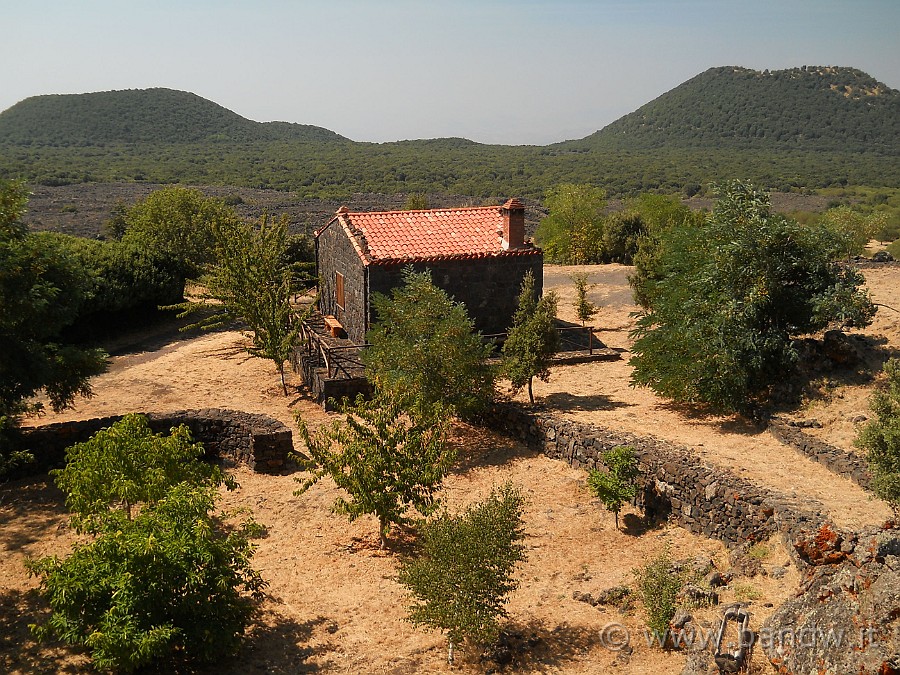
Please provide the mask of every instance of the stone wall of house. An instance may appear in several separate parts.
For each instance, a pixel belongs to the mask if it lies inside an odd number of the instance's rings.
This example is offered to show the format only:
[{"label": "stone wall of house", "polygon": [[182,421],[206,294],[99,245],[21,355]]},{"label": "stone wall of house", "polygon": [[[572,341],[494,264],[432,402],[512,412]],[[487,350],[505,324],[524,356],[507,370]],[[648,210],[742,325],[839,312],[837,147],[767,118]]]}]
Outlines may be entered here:
[{"label": "stone wall of house", "polygon": [[602,453],[616,446],[631,445],[639,461],[645,483],[638,499],[649,517],[667,516],[689,531],[735,546],[765,539],[780,532],[799,566],[809,564],[793,545],[806,539],[828,522],[822,506],[809,499],[798,499],[751,483],[722,468],[705,465],[690,449],[652,437],[639,436],[556,418],[546,413],[529,411],[513,404],[498,404],[485,416],[484,423],[496,430],[504,432],[551,457],[560,459],[577,468],[603,469]]},{"label": "stone wall of house", "polygon": [[[202,409],[159,413],[145,413],[153,433],[168,433],[172,427],[184,424],[189,428],[194,439],[203,444],[207,458],[246,464],[259,473],[277,473],[288,467],[293,446],[291,430],[279,421],[264,415],[221,409]],[[83,442],[99,431],[110,426],[121,419],[121,415],[50,424],[21,430],[24,446],[32,452],[36,460],[19,468],[14,477],[38,473],[64,465],[66,448],[76,443]]]},{"label": "stone wall of house", "polygon": [[[319,306],[322,314],[335,316],[341,323],[351,341],[361,344],[365,342],[366,318],[368,310],[368,300],[366,296],[366,270],[354,247],[340,224],[335,222],[321,232],[317,239],[317,271],[320,281],[320,295]],[[337,306],[335,288],[335,273],[344,275],[344,307]]]},{"label": "stone wall of house", "polygon": [[[515,255],[456,260],[431,261],[412,265],[417,272],[430,270],[434,284],[443,289],[455,300],[464,304],[477,329],[486,335],[506,332],[511,325],[523,279],[529,270],[533,273],[538,296],[542,292],[543,274],[543,255],[539,251],[530,255]],[[400,285],[403,266],[372,265],[369,269],[370,292],[389,293],[391,289]]]}]

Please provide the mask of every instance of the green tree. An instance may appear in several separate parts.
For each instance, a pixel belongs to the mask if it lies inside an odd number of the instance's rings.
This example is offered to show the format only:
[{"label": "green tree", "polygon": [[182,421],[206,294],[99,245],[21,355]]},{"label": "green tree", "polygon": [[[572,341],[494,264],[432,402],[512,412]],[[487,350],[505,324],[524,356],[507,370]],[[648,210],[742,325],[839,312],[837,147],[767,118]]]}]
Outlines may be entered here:
[{"label": "green tree", "polygon": [[549,209],[549,215],[542,219],[535,233],[535,238],[550,262],[565,264],[586,264],[600,262],[602,255],[603,225],[604,218],[603,213],[606,206],[606,194],[603,189],[586,184],[576,184],[566,183],[549,190],[543,204]]},{"label": "green tree", "polygon": [[414,193],[409,193],[403,207],[403,210],[422,210],[430,208],[428,207],[427,193],[420,193],[412,192]]},{"label": "green tree", "polygon": [[41,412],[43,405],[31,399],[43,391],[52,407],[56,411],[71,406],[77,396],[91,394],[89,379],[105,370],[106,356],[101,350],[77,347],[64,341],[60,336],[61,332],[74,321],[87,298],[90,276],[77,260],[45,239],[29,233],[20,220],[27,203],[28,193],[23,183],[0,180],[0,471],[27,459],[27,454],[15,447],[14,432],[21,415]]},{"label": "green tree", "polygon": [[436,495],[455,458],[455,452],[445,443],[449,417],[439,408],[427,416],[411,418],[397,400],[381,399],[366,402],[360,395],[354,405],[347,404],[343,409],[345,419],[323,427],[313,435],[298,414],[297,423],[310,455],[307,467],[312,475],[301,481],[301,486],[295,494],[302,494],[325,475],[329,476],[348,493],[349,498],[338,497],[333,507],[335,512],[348,515],[351,522],[362,515],[371,514],[378,518],[381,547],[385,546],[392,525],[409,523],[405,514],[410,507],[424,515],[430,514],[437,506]]},{"label": "green tree", "polygon": [[714,212],[704,225],[672,228],[661,233],[656,278],[643,281],[650,308],[640,313],[634,335],[632,382],[677,401],[704,404],[721,411],[745,411],[793,370],[797,357],[791,338],[819,330],[835,319],[847,325],[868,325],[876,310],[863,289],[864,280],[859,273],[834,262],[835,240],[827,229],[803,227],[781,215],[771,213],[768,196],[738,181],[724,186]]},{"label": "green tree", "polygon": [[203,458],[203,446],[193,442],[188,428],[183,425],[171,429],[168,436],[153,433],[145,416],[130,413],[108,428],[97,433],[87,441],[67,448],[65,468],[50,471],[57,485],[67,496],[65,506],[74,513],[73,521],[79,531],[90,530],[106,520],[112,510],[121,507],[130,521],[134,505],[142,503],[152,505],[163,499],[174,485],[185,482],[195,485],[215,486],[225,482],[232,488],[236,484],[214,465],[198,461]]},{"label": "green tree", "polygon": [[533,274],[529,271],[524,277],[512,326],[503,347],[503,372],[509,379],[514,393],[527,386],[530,403],[534,403],[532,383],[535,376],[545,381],[549,378],[551,358],[559,348],[559,336],[555,324],[558,300],[556,294],[552,290],[537,301]]},{"label": "green tree", "polygon": [[511,592],[519,586],[512,576],[517,566],[526,559],[522,518],[524,499],[520,491],[508,482],[498,490],[494,490],[485,501],[472,505],[461,515],[451,516],[446,513],[423,526],[421,534],[421,551],[417,557],[403,561],[398,578],[399,582],[408,588],[415,601],[409,606],[409,621],[441,630],[448,636],[448,661],[453,664],[454,648],[465,640],[478,644],[489,644],[497,639],[499,632],[499,620],[506,616],[505,605]]},{"label": "green tree", "polygon": [[86,543],[77,543],[67,558],[49,557],[29,563],[30,573],[40,576],[40,591],[52,608],[48,620],[33,629],[39,639],[55,638],[89,651],[97,669],[129,672],[155,662],[174,657],[201,662],[213,662],[235,652],[267,584],[250,565],[255,547],[250,540],[260,529],[250,521],[225,531],[211,513],[216,499],[215,489],[180,482],[155,503],[144,507],[132,521],[121,511],[114,511],[96,525],[95,538]]},{"label": "green tree", "polygon": [[247,222],[214,223],[211,229],[216,246],[215,262],[206,266],[199,283],[205,289],[196,299],[178,306],[183,310],[181,316],[207,309],[207,314],[192,326],[210,330],[239,321],[250,329],[252,344],[247,350],[251,355],[273,361],[279,374],[284,394],[288,396],[284,366],[290,357],[300,329],[302,319],[293,308],[292,299],[297,292],[308,290],[313,281],[309,278],[298,278],[288,256],[287,217],[271,222],[265,213],[257,225]]},{"label": "green tree", "polygon": [[581,320],[583,325],[597,313],[597,307],[587,299],[587,293],[594,284],[588,284],[587,274],[583,272],[577,272],[572,274],[572,280],[575,287],[576,294],[574,306],[578,319]]},{"label": "green tree", "polygon": [[603,262],[611,262],[631,265],[634,257],[638,250],[640,239],[646,235],[647,228],[640,213],[629,211],[610,214],[604,221],[602,245],[603,249]]},{"label": "green tree", "polygon": [[623,505],[634,498],[637,493],[637,479],[640,474],[637,459],[632,448],[628,446],[617,446],[601,454],[602,460],[608,470],[605,472],[593,469],[589,472],[588,485],[591,492],[600,499],[606,509],[614,513],[616,530],[618,527],[618,515]]},{"label": "green tree", "polygon": [[877,496],[887,502],[894,512],[895,516],[900,517],[900,359],[892,358],[885,363],[883,370],[887,380],[884,387],[873,394],[869,405],[876,418],[867,423],[861,430],[856,441],[857,446],[866,451],[868,464],[873,476],[873,489]]},{"label": "green tree", "polygon": [[863,253],[868,242],[885,227],[887,220],[886,214],[879,212],[864,214],[845,205],[827,210],[820,220],[821,224],[832,232],[841,253],[846,256],[848,260],[854,255],[859,255]]},{"label": "green tree", "polygon": [[196,278],[200,273],[203,265],[214,260],[214,229],[237,223],[239,219],[235,211],[221,200],[204,196],[199,190],[177,186],[171,186],[156,191],[130,208],[125,216],[126,226],[122,241],[162,253],[174,263],[184,278]]},{"label": "green tree", "polygon": [[632,261],[636,271],[628,278],[633,290],[635,302],[645,309],[649,309],[652,299],[651,295],[655,284],[662,276],[661,266],[664,255],[663,233],[674,228],[694,227],[702,224],[704,220],[704,213],[692,211],[676,197],[644,193],[635,199],[626,201],[626,208],[639,215],[644,225],[644,232],[638,238]]},{"label": "green tree", "polygon": [[467,418],[483,409],[493,398],[494,375],[486,362],[493,348],[484,342],[462,304],[452,301],[445,291],[433,285],[429,271],[418,273],[409,267],[403,270],[403,284],[392,291],[390,296],[375,294],[372,300],[376,315],[376,322],[367,334],[367,341],[371,346],[362,351],[367,377],[389,398],[398,400],[410,414],[428,418],[436,404],[447,404],[453,413]]},{"label": "green tree", "polygon": [[69,448],[66,467],[54,473],[57,484],[66,494],[75,530],[93,535],[89,541],[76,543],[67,558],[49,557],[29,563],[30,572],[41,577],[40,589],[53,611],[47,621],[33,629],[41,640],[53,636],[69,644],[87,648],[98,668],[129,671],[178,653],[190,660],[213,661],[234,651],[266,584],[250,564],[254,548],[249,539],[260,530],[252,520],[225,528],[221,518],[213,516],[217,484],[237,485],[216,468],[198,461],[203,448],[192,442],[185,426],[173,429],[170,437],[151,434],[143,417],[131,414],[86,442]]}]

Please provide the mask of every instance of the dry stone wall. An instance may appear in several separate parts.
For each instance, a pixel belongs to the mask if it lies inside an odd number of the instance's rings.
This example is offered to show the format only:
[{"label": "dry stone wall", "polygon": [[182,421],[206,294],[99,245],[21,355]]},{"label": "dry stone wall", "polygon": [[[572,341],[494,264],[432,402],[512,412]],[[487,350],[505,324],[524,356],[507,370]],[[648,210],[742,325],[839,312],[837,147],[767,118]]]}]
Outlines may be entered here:
[{"label": "dry stone wall", "polygon": [[[237,411],[211,408],[198,410],[186,410],[163,413],[145,413],[150,426],[155,433],[168,433],[171,428],[183,424],[189,428],[194,439],[203,443],[207,458],[243,463],[260,473],[278,473],[288,467],[293,446],[291,430],[279,421],[264,415]],[[36,460],[19,468],[17,476],[42,472],[64,465],[66,447],[87,440],[96,433],[120,420],[123,416],[109,416],[100,418],[58,423],[23,429],[24,446],[32,452]]]},{"label": "dry stone wall", "polygon": [[872,478],[871,474],[863,457],[831,445],[803,432],[799,427],[784,420],[772,419],[769,423],[769,431],[781,442],[792,447],[835,473],[848,478],[864,489],[870,489]]},{"label": "dry stone wall", "polygon": [[809,563],[795,552],[794,544],[826,524],[827,518],[821,505],[808,499],[800,500],[746,481],[724,469],[706,465],[690,449],[652,437],[638,436],[562,419],[540,411],[527,411],[513,404],[503,403],[495,406],[486,416],[484,422],[491,427],[504,432],[551,457],[560,459],[577,468],[603,468],[602,453],[616,446],[627,445],[633,447],[640,463],[645,482],[639,499],[649,517],[667,515],[679,525],[695,533],[720,540],[731,546],[762,540],[779,533],[786,539],[798,565],[804,566]]}]

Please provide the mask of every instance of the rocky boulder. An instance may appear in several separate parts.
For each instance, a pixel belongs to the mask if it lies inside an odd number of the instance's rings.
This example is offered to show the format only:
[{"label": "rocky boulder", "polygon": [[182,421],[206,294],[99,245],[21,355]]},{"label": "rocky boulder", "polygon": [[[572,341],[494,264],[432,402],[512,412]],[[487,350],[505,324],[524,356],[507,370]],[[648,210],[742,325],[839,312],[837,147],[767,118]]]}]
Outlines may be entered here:
[{"label": "rocky boulder", "polygon": [[889,525],[853,533],[840,533],[830,526],[824,526],[807,538],[796,543],[798,554],[809,564],[797,596],[782,605],[761,627],[758,646],[781,674],[788,675],[814,673],[825,675],[842,675],[846,673],[870,673],[880,675],[900,675],[900,534],[900,530]]}]

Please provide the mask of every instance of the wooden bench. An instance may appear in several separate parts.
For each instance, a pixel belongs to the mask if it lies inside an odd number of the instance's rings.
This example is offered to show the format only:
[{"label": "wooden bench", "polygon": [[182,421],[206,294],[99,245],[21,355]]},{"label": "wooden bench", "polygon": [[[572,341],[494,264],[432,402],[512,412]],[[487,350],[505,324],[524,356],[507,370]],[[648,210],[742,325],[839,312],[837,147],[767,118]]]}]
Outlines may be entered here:
[{"label": "wooden bench", "polygon": [[332,315],[324,316],[325,326],[332,337],[338,338],[342,338],[346,336],[346,333],[342,325],[335,316]]}]

